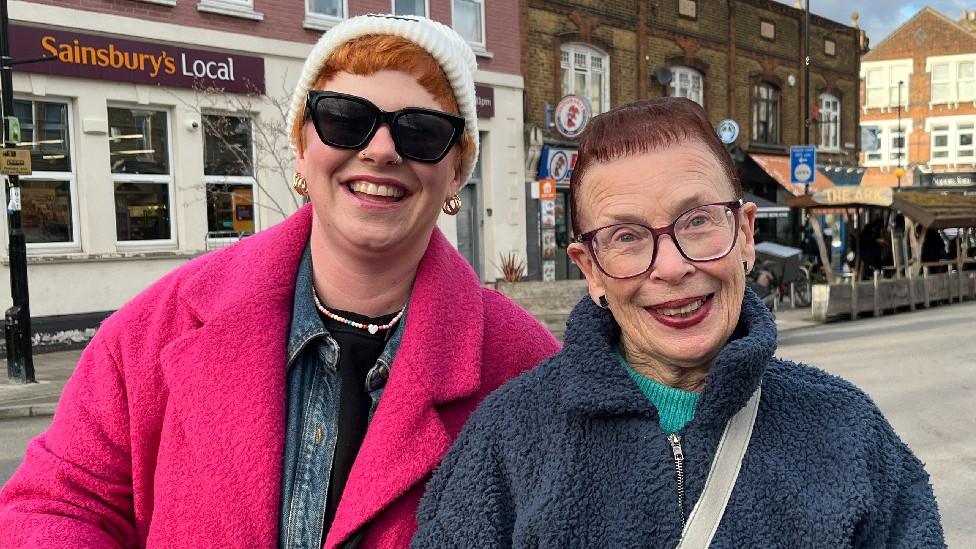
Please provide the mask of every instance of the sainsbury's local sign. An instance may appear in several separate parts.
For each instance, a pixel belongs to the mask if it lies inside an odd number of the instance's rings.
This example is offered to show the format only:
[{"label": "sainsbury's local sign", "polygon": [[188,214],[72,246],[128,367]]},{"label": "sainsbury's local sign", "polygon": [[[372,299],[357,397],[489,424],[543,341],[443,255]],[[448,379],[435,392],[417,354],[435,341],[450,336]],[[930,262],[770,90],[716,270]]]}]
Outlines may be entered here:
[{"label": "sainsbury's local sign", "polygon": [[156,43],[10,24],[12,58],[17,59],[29,59],[43,56],[56,57],[54,61],[23,64],[15,68],[19,71],[75,77],[187,88],[212,88],[234,93],[265,93],[264,59],[257,57],[187,48],[170,44]]}]

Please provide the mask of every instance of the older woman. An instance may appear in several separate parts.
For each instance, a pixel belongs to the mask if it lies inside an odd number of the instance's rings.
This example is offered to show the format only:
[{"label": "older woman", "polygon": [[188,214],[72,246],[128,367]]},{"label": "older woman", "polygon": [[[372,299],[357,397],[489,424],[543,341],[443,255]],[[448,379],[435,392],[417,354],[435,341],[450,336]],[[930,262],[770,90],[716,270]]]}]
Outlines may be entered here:
[{"label": "older woman", "polygon": [[298,163],[294,187],[312,203],[282,223],[229,248],[203,256],[161,280],[106,321],[84,355],[64,393],[50,430],[30,443],[24,463],[0,495],[0,546],[7,547],[405,547],[415,528],[415,510],[427,480],[477,403],[495,387],[556,351],[557,343],[541,325],[498,293],[482,288],[475,273],[435,227],[439,212],[458,213],[458,190],[472,172],[479,148],[473,77],[475,58],[463,39],[446,26],[422,18],[363,16],[347,20],[326,33],[307,58],[290,110]]},{"label": "older woman", "polygon": [[916,548],[944,546],[939,515],[926,472],[867,396],[847,382],[813,368],[774,358],[776,331],[772,317],[743,281],[754,260],[753,233],[756,205],[745,202],[730,159],[699,106],[685,99],[673,98],[632,103],[595,118],[582,136],[571,184],[576,240],[569,252],[587,277],[590,295],[579,303],[568,322],[564,350],[490,396],[475,413],[432,481],[421,507],[414,547],[676,547],[891,547]]}]

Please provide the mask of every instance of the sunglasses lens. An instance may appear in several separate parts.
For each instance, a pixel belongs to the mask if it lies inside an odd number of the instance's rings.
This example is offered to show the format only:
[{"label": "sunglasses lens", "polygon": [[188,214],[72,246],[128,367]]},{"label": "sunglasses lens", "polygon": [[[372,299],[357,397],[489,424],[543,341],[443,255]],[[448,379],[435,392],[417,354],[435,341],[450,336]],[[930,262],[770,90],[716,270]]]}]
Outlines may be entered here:
[{"label": "sunglasses lens", "polygon": [[403,114],[396,119],[395,128],[395,139],[405,157],[420,161],[437,161],[441,159],[453,143],[455,134],[454,126],[448,119],[432,114],[411,112]]},{"label": "sunglasses lens", "polygon": [[317,100],[314,104],[313,121],[320,136],[326,144],[341,147],[354,148],[362,145],[371,132],[376,122],[376,114],[364,104],[341,97],[324,97]]}]

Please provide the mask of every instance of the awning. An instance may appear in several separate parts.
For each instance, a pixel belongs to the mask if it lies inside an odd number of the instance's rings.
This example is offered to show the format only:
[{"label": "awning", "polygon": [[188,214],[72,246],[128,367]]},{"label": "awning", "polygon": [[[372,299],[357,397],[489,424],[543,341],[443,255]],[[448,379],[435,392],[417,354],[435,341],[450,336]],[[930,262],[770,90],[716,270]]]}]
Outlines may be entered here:
[{"label": "awning", "polygon": [[758,207],[757,218],[761,219],[778,218],[784,218],[789,217],[790,207],[776,203],[750,193],[743,193],[743,199],[747,202],[754,202]]},{"label": "awning", "polygon": [[[751,153],[749,155],[759,166],[785,189],[793,195],[798,196],[803,195],[806,187],[802,184],[795,184],[791,183],[790,171],[790,157]],[[814,170],[815,178],[813,184],[809,185],[812,191],[816,191],[820,189],[832,186],[833,182],[818,170]]]},{"label": "awning", "polygon": [[892,207],[898,210],[911,219],[930,229],[953,228],[976,227],[976,196],[952,193],[946,194],[934,192],[900,191],[895,193]]}]

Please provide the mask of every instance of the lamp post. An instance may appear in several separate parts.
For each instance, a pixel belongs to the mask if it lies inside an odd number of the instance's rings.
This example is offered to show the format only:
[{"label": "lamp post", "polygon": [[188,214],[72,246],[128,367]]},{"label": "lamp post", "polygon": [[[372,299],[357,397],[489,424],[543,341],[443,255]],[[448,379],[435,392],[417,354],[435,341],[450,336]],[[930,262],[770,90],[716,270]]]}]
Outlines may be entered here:
[{"label": "lamp post", "polygon": [[898,86],[898,103],[897,107],[898,127],[898,137],[900,140],[901,146],[898,155],[898,166],[894,172],[898,179],[896,188],[901,189],[901,179],[905,172],[902,166],[902,159],[905,153],[901,150],[907,151],[907,143],[904,135],[902,131],[901,119],[902,97],[902,89],[903,81],[899,79]]}]

